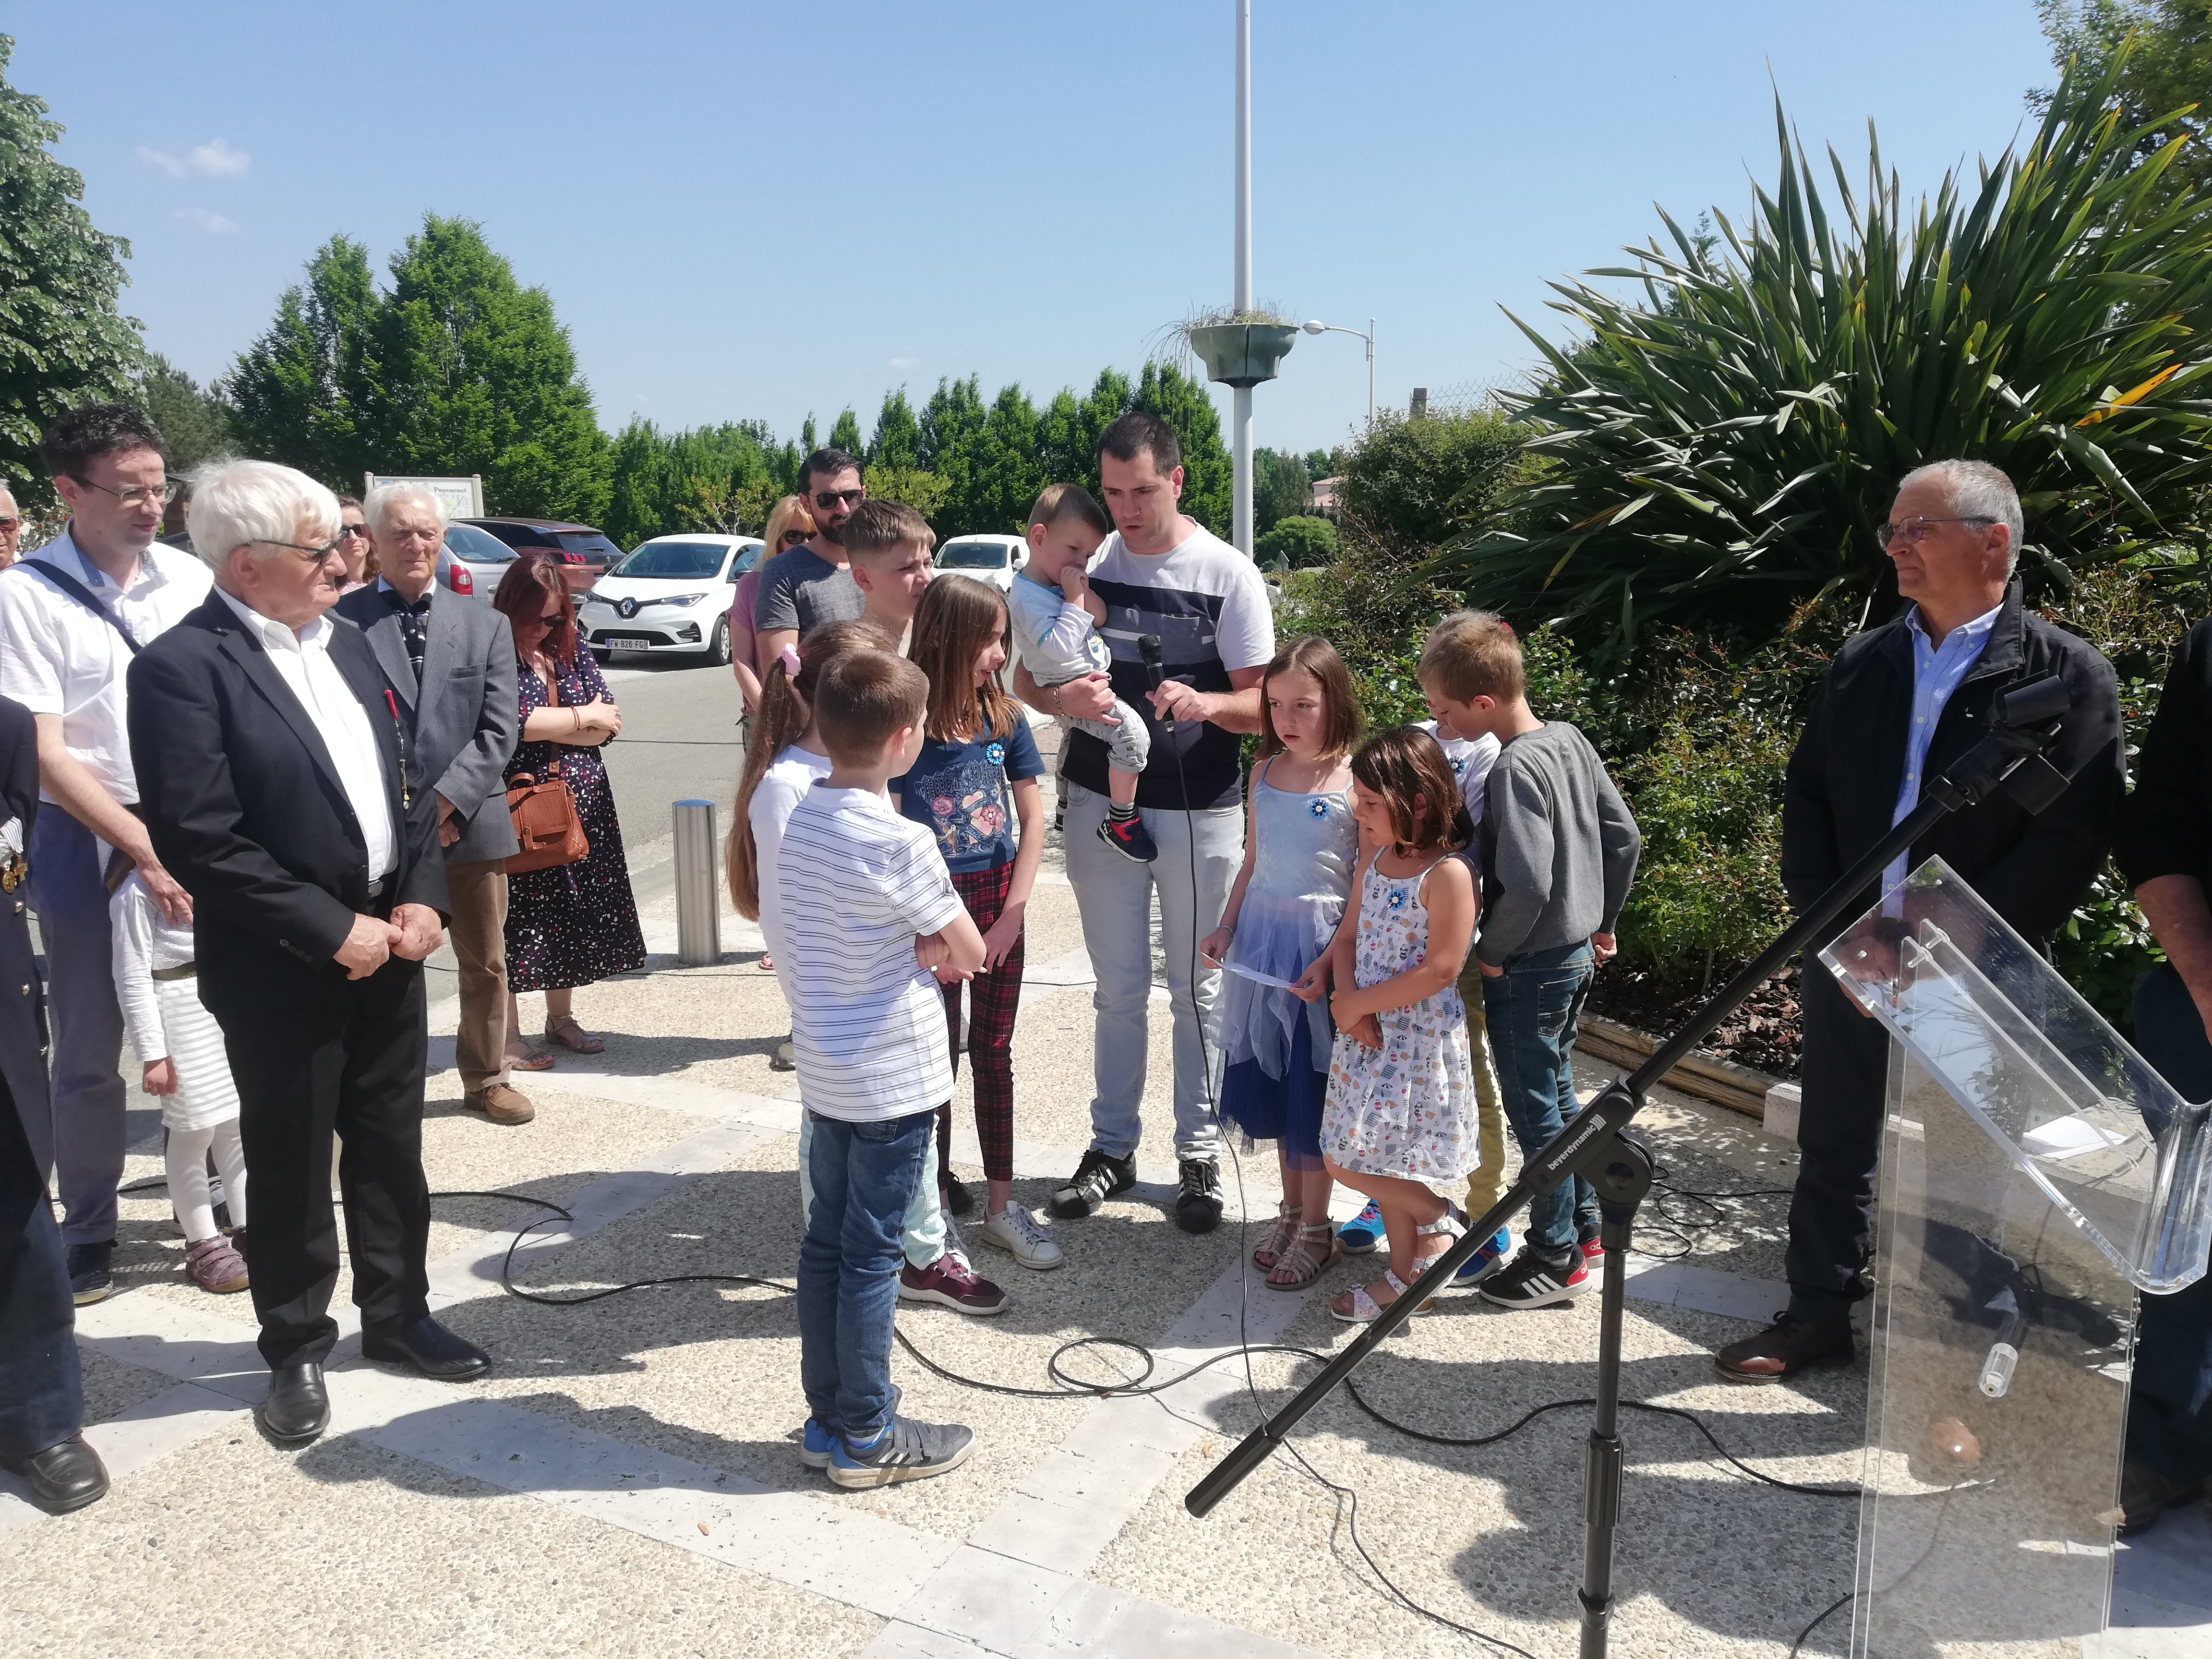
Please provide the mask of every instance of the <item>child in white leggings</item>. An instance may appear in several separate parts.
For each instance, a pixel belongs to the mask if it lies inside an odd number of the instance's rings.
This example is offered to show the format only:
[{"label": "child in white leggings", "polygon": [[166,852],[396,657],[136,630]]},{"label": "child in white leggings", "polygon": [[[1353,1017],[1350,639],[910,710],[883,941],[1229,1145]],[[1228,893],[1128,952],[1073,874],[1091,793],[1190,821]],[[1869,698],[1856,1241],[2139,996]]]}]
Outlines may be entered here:
[{"label": "child in white leggings", "polygon": [[[191,929],[169,923],[131,866],[118,861],[110,881],[121,875],[110,898],[113,977],[127,1031],[143,1066],[143,1089],[161,1100],[168,1192],[187,1243],[185,1267],[192,1281],[211,1293],[232,1293],[248,1288],[247,1267],[240,1252],[246,1224],[246,1173],[239,1133],[239,1105],[221,1030],[198,999]],[[207,1167],[210,1154],[220,1174],[235,1238],[225,1238],[214,1220]]]}]

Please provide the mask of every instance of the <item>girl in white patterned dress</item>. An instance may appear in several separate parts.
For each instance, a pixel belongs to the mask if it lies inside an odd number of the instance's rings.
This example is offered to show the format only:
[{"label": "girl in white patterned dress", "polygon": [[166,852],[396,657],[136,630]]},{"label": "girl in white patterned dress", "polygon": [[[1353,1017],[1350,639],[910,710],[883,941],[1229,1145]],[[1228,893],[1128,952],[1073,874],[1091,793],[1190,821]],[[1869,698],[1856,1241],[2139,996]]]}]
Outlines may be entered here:
[{"label": "girl in white patterned dress", "polygon": [[1376,1202],[1387,1228],[1391,1265],[1381,1280],[1334,1297],[1330,1312],[1346,1322],[1371,1322],[1462,1230],[1449,1200],[1431,1188],[1459,1185],[1480,1161],[1477,1112],[1463,1008],[1455,984],[1474,938],[1479,901],[1467,861],[1455,855],[1470,842],[1473,827],[1448,761],[1434,738],[1413,727],[1400,727],[1372,737],[1352,758],[1353,811],[1364,842],[1379,849],[1359,870],[1358,909],[1348,911],[1331,947],[1335,1036],[1321,1140],[1329,1172]]}]

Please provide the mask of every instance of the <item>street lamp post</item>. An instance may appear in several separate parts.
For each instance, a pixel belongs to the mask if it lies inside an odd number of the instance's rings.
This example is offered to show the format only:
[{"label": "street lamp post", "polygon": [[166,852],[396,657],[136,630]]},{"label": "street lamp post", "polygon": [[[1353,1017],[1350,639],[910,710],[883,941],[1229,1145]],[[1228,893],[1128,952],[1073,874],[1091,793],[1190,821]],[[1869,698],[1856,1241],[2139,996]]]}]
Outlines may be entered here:
[{"label": "street lamp post", "polygon": [[[1250,0],[1236,0],[1235,177],[1233,306],[1236,317],[1247,317],[1252,305],[1250,108]],[[1249,559],[1253,555],[1255,526],[1253,501],[1254,469],[1252,389],[1248,386],[1232,388],[1232,540]]]},{"label": "street lamp post", "polygon": [[1364,334],[1356,330],[1328,325],[1317,319],[1309,320],[1302,325],[1304,333],[1316,336],[1329,331],[1343,332],[1364,341],[1368,375],[1367,415],[1369,423],[1371,427],[1374,409],[1375,340],[1375,319],[1370,317],[1369,331]]}]

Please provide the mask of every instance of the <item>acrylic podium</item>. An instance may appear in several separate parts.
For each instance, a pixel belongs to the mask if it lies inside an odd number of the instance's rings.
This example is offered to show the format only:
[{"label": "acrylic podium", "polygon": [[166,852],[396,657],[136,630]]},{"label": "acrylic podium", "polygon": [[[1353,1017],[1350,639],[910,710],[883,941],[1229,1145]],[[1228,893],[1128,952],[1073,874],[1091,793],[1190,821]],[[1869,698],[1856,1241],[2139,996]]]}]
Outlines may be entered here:
[{"label": "acrylic podium", "polygon": [[1855,1659],[1936,1655],[2074,1656],[2106,1625],[2136,1296],[2180,1290],[2204,1273],[2212,1226],[2208,1106],[2188,1104],[1945,864],[1932,859],[1819,954],[1849,995],[1893,1035],[1880,1177],[1866,1460],[1850,1650]]}]

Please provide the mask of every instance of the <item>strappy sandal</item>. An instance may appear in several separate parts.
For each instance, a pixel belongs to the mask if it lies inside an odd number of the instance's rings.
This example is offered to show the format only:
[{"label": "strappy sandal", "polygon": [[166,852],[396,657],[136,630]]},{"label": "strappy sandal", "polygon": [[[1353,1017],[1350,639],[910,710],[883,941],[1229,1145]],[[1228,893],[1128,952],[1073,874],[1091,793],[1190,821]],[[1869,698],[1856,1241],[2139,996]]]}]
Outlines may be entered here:
[{"label": "strappy sandal", "polygon": [[518,1056],[508,1056],[505,1062],[509,1070],[532,1073],[549,1071],[556,1066],[555,1056],[544,1049],[526,1044],[522,1054]]},{"label": "strappy sandal", "polygon": [[[1391,1270],[1386,1269],[1382,1281],[1393,1288],[1394,1295],[1391,1304],[1378,1304],[1372,1298],[1366,1285],[1357,1286],[1330,1301],[1329,1310],[1334,1317],[1343,1322],[1359,1324],[1372,1323],[1389,1306],[1395,1305],[1397,1299],[1411,1293],[1409,1286]],[[1434,1307],[1434,1299],[1431,1296],[1418,1306],[1415,1312],[1426,1312]]]},{"label": "strappy sandal", "polygon": [[1312,1284],[1324,1270],[1335,1261],[1337,1255],[1333,1230],[1327,1222],[1313,1226],[1298,1228],[1294,1241],[1282,1251],[1263,1282],[1270,1290],[1287,1291],[1301,1291]]},{"label": "strappy sandal", "polygon": [[582,1054],[595,1054],[605,1051],[605,1042],[586,1033],[574,1015],[548,1016],[544,1033],[546,1041]]},{"label": "strappy sandal", "polygon": [[1299,1221],[1303,1210],[1284,1202],[1279,1203],[1277,1215],[1265,1239],[1251,1254],[1254,1265],[1265,1273],[1273,1268],[1285,1250],[1290,1249],[1300,1231]]}]

